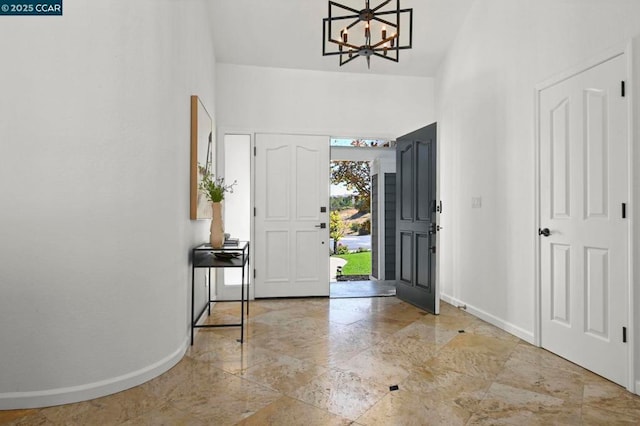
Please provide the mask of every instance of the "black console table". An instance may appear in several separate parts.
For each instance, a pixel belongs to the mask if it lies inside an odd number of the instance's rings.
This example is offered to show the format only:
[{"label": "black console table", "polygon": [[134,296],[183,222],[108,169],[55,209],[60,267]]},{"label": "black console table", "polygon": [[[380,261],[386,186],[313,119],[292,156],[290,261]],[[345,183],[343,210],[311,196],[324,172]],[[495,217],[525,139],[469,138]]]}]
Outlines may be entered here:
[{"label": "black console table", "polygon": [[[221,248],[214,248],[208,243],[202,244],[192,249],[192,289],[191,312],[191,345],[194,345],[194,328],[225,327],[241,327],[239,343],[243,343],[244,337],[244,327],[245,303],[247,303],[247,315],[249,310],[248,299],[249,296],[248,283],[244,283],[248,276],[248,270],[245,274],[245,269],[249,263],[249,242],[239,242],[236,244],[229,244],[225,245]],[[242,268],[242,281],[240,287],[240,294],[241,310],[240,323],[232,324],[197,324],[199,320],[207,309],[209,317],[211,313],[211,303],[222,301],[211,300],[211,268]],[[208,281],[208,300],[195,317],[195,268],[209,268]],[[245,286],[247,289],[245,298]]]}]

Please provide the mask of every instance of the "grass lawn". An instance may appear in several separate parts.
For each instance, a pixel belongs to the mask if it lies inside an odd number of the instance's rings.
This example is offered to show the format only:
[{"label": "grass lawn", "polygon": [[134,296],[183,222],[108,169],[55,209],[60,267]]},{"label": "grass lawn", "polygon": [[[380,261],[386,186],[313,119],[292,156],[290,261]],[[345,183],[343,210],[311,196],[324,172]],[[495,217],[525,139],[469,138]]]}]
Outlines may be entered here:
[{"label": "grass lawn", "polygon": [[371,275],[371,257],[372,251],[367,252],[353,253],[342,255],[333,255],[335,256],[347,260],[347,264],[345,264],[342,271],[343,275]]}]

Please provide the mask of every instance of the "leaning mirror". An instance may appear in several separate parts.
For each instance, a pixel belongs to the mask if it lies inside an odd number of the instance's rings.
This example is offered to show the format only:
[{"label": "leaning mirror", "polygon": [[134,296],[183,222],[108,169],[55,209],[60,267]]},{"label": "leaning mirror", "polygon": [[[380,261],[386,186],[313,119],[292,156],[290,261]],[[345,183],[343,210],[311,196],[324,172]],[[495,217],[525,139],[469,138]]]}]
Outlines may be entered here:
[{"label": "leaning mirror", "polygon": [[199,185],[205,173],[209,173],[213,172],[213,160],[215,149],[215,142],[213,120],[200,98],[195,95],[191,95],[191,146],[190,187],[190,216],[191,220],[205,219],[210,219],[212,215],[211,203],[208,202],[203,192],[199,189]]}]

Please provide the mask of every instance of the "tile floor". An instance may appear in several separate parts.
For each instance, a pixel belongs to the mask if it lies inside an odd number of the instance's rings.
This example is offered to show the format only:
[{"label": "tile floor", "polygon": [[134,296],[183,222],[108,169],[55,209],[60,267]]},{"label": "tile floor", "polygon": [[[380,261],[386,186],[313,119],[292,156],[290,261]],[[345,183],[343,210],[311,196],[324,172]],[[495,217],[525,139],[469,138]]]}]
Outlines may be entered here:
[{"label": "tile floor", "polygon": [[[443,304],[441,316],[429,315],[392,297],[365,299],[264,300],[252,303],[246,344],[236,343],[238,328],[199,330],[194,345],[180,363],[163,375],[143,385],[118,394],[82,403],[32,410],[0,411],[0,424],[31,425],[311,425],[581,425],[640,424],[640,398],[597,376],[545,351],[532,346],[447,304]],[[211,322],[237,321],[239,305],[227,303],[214,306]]]}]

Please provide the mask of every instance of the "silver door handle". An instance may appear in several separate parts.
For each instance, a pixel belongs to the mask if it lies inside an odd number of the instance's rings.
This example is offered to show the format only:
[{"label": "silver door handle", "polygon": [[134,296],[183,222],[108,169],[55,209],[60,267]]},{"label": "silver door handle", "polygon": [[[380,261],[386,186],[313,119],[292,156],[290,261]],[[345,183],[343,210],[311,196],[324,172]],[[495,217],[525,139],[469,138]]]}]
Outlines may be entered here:
[{"label": "silver door handle", "polygon": [[326,223],[320,223],[319,225],[315,225],[316,229],[317,228],[325,229],[326,227]]}]

